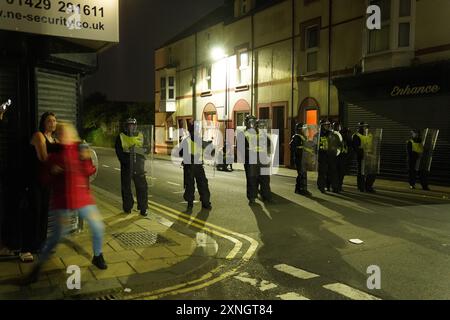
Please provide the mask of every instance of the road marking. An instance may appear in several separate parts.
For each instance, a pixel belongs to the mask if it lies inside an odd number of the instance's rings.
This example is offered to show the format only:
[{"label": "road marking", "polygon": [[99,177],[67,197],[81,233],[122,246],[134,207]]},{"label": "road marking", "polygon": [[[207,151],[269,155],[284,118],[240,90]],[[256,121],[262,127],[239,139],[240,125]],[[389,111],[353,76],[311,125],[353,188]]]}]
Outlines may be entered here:
[{"label": "road marking", "polygon": [[181,186],[181,184],[175,183],[168,181],[167,182],[168,184],[176,186]]},{"label": "road marking", "polygon": [[279,298],[282,300],[311,300],[307,298],[294,292],[290,292],[280,295],[275,296]]},{"label": "road marking", "polygon": [[[236,274],[238,269],[242,267],[241,262],[231,270],[226,272],[223,271],[224,265],[220,266],[211,271],[200,278],[189,282],[156,290],[151,292],[129,296],[124,297],[128,299],[153,300],[158,299],[163,297],[171,295],[171,296],[191,292],[205,288],[231,277]],[[212,226],[210,227],[242,238],[250,242],[250,246],[244,255],[241,260],[245,262],[249,260],[253,255],[255,253],[258,246],[258,242],[252,238],[245,235],[237,233],[190,216],[176,210],[150,200],[148,203],[158,207],[152,207],[161,213],[176,219],[174,220],[187,221],[181,217],[184,216],[191,220],[202,222],[201,229],[205,230],[205,225]],[[196,223],[191,224],[198,227]]]},{"label": "road marking", "polygon": [[242,273],[237,276],[233,277],[236,279],[244,283],[245,283],[249,284],[263,292],[266,291],[273,289],[278,287],[279,286],[266,280],[263,280],[259,281],[259,280],[248,277],[249,273]]},{"label": "road marking", "polygon": [[[246,240],[251,244],[248,250],[242,259],[244,260],[248,260],[252,257],[256,250],[259,244],[256,240],[246,235],[236,232],[227,229],[196,218],[194,220],[198,221],[202,224],[212,228],[232,235]],[[153,201],[149,201],[149,203],[157,206],[175,214],[178,216],[182,216],[188,219],[192,219],[191,215],[186,214],[171,208],[158,203]]]},{"label": "road marking", "polygon": [[225,257],[228,260],[230,260],[236,257],[236,256],[240,251],[243,245],[242,242],[232,237],[206,227],[204,227],[195,222],[191,222],[190,220],[194,220],[192,216],[188,221],[185,219],[169,213],[161,209],[156,207],[151,208],[159,212],[170,216],[175,219],[189,224],[190,223],[191,225],[196,227],[205,232],[208,232],[228,240],[234,244],[233,250]]},{"label": "road marking", "polygon": [[102,165],[102,167],[106,168],[110,168],[110,166],[106,165]]},{"label": "road marking", "polygon": [[323,288],[324,288],[342,295],[349,298],[353,300],[381,300],[381,299],[361,291],[340,283],[334,283],[332,284],[324,285]]},{"label": "road marking", "polygon": [[183,190],[181,191],[176,191],[172,193],[174,194],[181,194],[186,192]]},{"label": "road marking", "polygon": [[120,171],[122,170],[118,168],[114,168],[115,169],[113,170]]},{"label": "road marking", "polygon": [[275,269],[279,271],[290,275],[301,279],[306,280],[315,278],[319,277],[319,275],[311,273],[307,271],[300,269],[299,269],[285,264],[282,264],[274,266]]}]

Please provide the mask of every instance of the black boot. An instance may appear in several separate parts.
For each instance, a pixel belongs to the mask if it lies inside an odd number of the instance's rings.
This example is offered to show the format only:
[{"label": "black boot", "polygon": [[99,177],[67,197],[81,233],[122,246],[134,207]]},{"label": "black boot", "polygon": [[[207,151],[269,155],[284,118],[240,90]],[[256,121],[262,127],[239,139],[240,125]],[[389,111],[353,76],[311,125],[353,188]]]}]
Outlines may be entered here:
[{"label": "black boot", "polygon": [[92,263],[98,268],[102,270],[106,270],[107,269],[107,265],[104,259],[103,254],[98,255],[100,256],[94,256]]},{"label": "black boot", "polygon": [[212,207],[211,203],[203,203],[202,206],[204,209],[211,210],[212,208]]}]

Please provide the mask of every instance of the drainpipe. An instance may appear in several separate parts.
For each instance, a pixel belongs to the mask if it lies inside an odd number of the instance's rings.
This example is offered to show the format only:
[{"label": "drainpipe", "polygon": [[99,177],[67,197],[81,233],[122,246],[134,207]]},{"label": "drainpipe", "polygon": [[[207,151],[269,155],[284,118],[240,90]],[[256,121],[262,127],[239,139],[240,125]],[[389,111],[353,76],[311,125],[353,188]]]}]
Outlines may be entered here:
[{"label": "drainpipe", "polygon": [[291,137],[294,133],[295,122],[294,117],[294,97],[295,75],[295,1],[297,0],[293,0],[291,1],[292,7],[292,38],[291,47],[292,45],[291,52]]},{"label": "drainpipe", "polygon": [[193,88],[192,107],[192,113],[193,121],[196,121],[196,111],[197,113],[196,101],[197,89],[196,91],[197,83],[197,71],[198,73],[197,62],[198,64],[197,57],[198,45],[197,32],[195,32],[195,36],[194,47],[195,45],[194,52],[194,67],[193,84]]},{"label": "drainpipe", "polygon": [[331,68],[332,62],[331,64],[332,46],[332,5],[333,1],[329,0],[329,19],[328,24],[329,28],[328,45],[328,100],[327,98],[328,103],[328,107],[327,118],[331,117],[330,116],[331,100]]},{"label": "drainpipe", "polygon": [[254,32],[254,14],[252,14],[251,17],[251,50],[252,54],[251,67],[251,104],[250,102],[251,106],[250,114],[253,115],[255,114],[255,89],[256,91],[254,80],[255,82],[255,70],[256,66],[255,65],[255,59]]}]

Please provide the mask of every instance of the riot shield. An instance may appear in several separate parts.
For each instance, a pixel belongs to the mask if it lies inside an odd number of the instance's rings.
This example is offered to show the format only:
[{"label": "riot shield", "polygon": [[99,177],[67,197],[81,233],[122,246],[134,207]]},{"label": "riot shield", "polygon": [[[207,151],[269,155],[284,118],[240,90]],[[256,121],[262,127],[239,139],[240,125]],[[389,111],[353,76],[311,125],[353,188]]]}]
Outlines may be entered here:
[{"label": "riot shield", "polygon": [[320,132],[320,128],[316,125],[307,125],[303,130],[303,134],[305,138],[303,149],[302,158],[302,167],[307,171],[318,172],[318,161],[319,145],[318,140]]},{"label": "riot shield", "polygon": [[328,155],[333,157],[337,157],[342,152],[343,144],[343,140],[342,136],[339,132],[335,131],[332,131],[329,135],[328,140]]},{"label": "riot shield", "polygon": [[97,154],[97,152],[92,148],[89,149],[89,150],[92,161],[93,164],[96,169],[96,173],[95,171],[94,175],[90,176],[89,180],[90,182],[91,183],[95,181],[98,175],[99,167],[99,160]]},{"label": "riot shield", "polygon": [[429,172],[431,169],[432,160],[437,141],[439,134],[439,129],[430,129],[428,128],[424,130],[422,142],[423,146],[423,152],[419,159],[416,167],[417,171],[424,171]]},{"label": "riot shield", "polygon": [[202,135],[201,137],[203,153],[203,163],[205,171],[207,178],[214,178],[216,169],[218,163],[222,163],[224,161],[223,157],[219,158],[222,153],[221,151],[224,147],[224,140],[222,132],[224,132],[223,123],[205,121],[202,125]]},{"label": "riot shield", "polygon": [[361,142],[364,152],[362,170],[362,175],[375,175],[380,173],[380,159],[381,147],[383,135],[383,129],[367,129],[366,135],[364,137]]},{"label": "riot shield", "polygon": [[279,164],[279,131],[276,129],[272,129],[271,125],[272,121],[269,119],[259,119],[258,122],[258,128],[259,132],[258,137],[258,162],[261,166],[261,170],[260,174],[265,175],[273,175],[278,172]]}]

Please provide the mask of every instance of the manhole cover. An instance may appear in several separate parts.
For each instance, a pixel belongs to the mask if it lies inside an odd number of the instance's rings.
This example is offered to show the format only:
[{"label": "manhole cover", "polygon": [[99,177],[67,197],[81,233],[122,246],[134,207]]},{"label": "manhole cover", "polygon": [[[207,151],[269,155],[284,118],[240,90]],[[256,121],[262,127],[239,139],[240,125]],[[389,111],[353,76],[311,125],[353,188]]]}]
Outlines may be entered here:
[{"label": "manhole cover", "polygon": [[173,244],[173,242],[166,238],[156,233],[149,231],[144,231],[140,232],[136,232],[124,233],[113,234],[114,238],[125,248],[129,248],[129,249],[146,247],[158,245],[163,244]]}]

